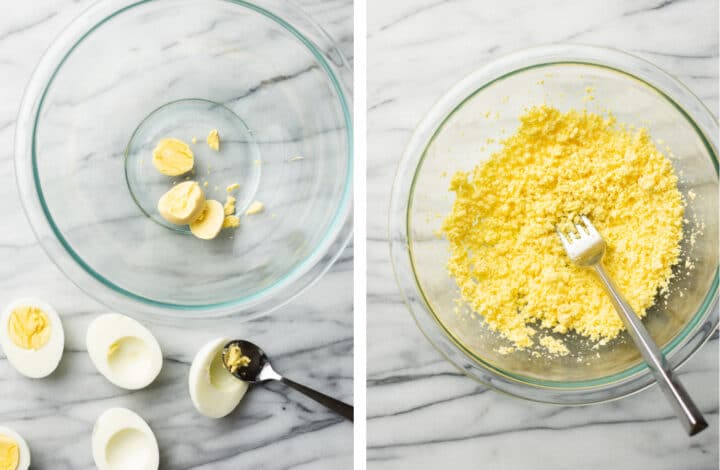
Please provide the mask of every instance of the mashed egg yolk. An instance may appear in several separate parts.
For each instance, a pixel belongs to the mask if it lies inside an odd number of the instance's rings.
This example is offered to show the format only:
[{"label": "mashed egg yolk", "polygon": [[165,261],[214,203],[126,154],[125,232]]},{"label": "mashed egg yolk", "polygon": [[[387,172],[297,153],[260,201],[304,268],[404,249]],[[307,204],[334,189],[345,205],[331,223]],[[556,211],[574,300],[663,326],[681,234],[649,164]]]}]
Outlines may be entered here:
[{"label": "mashed egg yolk", "polygon": [[49,340],[51,331],[49,318],[44,311],[39,308],[30,306],[17,307],[10,315],[8,323],[8,333],[11,340],[18,347],[28,350],[32,349],[37,350],[43,347]]},{"label": "mashed egg yolk", "polygon": [[13,470],[17,469],[19,462],[19,448],[16,442],[12,439],[4,435],[0,435],[0,470]]},{"label": "mashed egg yolk", "polygon": [[[586,215],[606,240],[608,247],[604,261],[607,270],[637,314],[643,318],[658,292],[666,293],[673,266],[679,259],[683,227],[684,204],[671,163],[656,147],[645,129],[633,129],[617,123],[613,117],[572,110],[565,113],[543,104],[529,109],[521,116],[518,131],[502,142],[500,150],[469,172],[459,172],[453,176],[450,189],[456,196],[451,212],[444,222],[441,230],[449,243],[450,256],[448,270],[459,286],[461,301],[482,317],[492,330],[498,331],[519,348],[532,347],[538,327],[558,333],[574,332],[604,344],[618,335],[624,327],[603,289],[590,271],[575,266],[567,257],[556,234],[556,228]],[[544,338],[540,343],[558,350],[563,347]]]},{"label": "mashed egg yolk", "polygon": [[232,344],[229,348],[225,359],[227,366],[233,374],[241,367],[247,367],[251,363],[251,359],[247,356],[243,354],[241,348],[236,344]]}]

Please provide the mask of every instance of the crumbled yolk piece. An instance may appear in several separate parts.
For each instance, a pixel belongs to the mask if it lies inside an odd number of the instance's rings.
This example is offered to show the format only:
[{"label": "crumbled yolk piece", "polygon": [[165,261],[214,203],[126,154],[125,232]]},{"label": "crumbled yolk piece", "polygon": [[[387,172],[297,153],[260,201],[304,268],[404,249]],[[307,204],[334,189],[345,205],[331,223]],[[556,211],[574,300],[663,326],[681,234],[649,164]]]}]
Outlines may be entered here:
[{"label": "crumbled yolk piece", "polygon": [[239,226],[240,222],[240,218],[234,215],[229,215],[224,218],[222,228],[235,228]]},{"label": "crumbled yolk piece", "polygon": [[220,142],[219,133],[217,129],[212,129],[214,130],[211,130],[207,137],[207,143],[210,148],[215,151],[219,151],[220,146]]},{"label": "crumbled yolk piece", "polygon": [[0,470],[14,470],[18,469],[20,453],[18,443],[9,437],[4,435],[0,435]]},{"label": "crumbled yolk piece", "polygon": [[555,355],[564,356],[569,354],[569,350],[566,346],[562,340],[554,338],[551,336],[544,336],[540,338],[539,343],[550,353]]},{"label": "crumbled yolk piece", "polygon": [[46,313],[40,308],[32,306],[23,306],[15,309],[10,315],[8,323],[8,329],[9,337],[16,346],[28,350],[32,349],[37,350],[43,347],[49,341],[51,329],[49,319]]},{"label": "crumbled yolk piece", "polygon": [[226,192],[230,193],[238,189],[239,189],[240,185],[237,183],[232,183],[226,187]]},{"label": "crumbled yolk piece", "polygon": [[264,211],[264,205],[262,202],[258,201],[254,201],[248,208],[245,213],[245,215],[254,215]]},{"label": "crumbled yolk piece", "polygon": [[251,363],[251,359],[247,356],[243,354],[241,348],[236,344],[231,344],[228,350],[225,358],[225,362],[231,373],[235,373],[238,369],[242,367],[247,367]]},{"label": "crumbled yolk piece", "polygon": [[503,141],[501,149],[469,173],[459,172],[453,176],[449,189],[457,195],[451,212],[441,229],[449,243],[449,272],[457,282],[462,300],[494,330],[500,332],[519,349],[534,346],[533,336],[539,326],[561,334],[572,331],[603,344],[616,336],[625,328],[608,297],[590,271],[576,266],[567,258],[555,229],[585,214],[606,240],[608,247],[604,260],[606,268],[635,312],[642,318],[653,303],[656,293],[667,292],[672,267],[679,259],[683,225],[684,203],[677,187],[677,179],[670,162],[654,145],[645,129],[628,130],[611,116],[605,117],[586,111],[571,110],[565,113],[545,105],[530,108],[522,117],[517,132]]},{"label": "crumbled yolk piece", "polygon": [[153,164],[160,173],[170,176],[177,176],[182,175],[192,170],[194,163],[194,154],[188,145],[181,140],[173,138],[163,138],[157,145],[153,151]]},{"label": "crumbled yolk piece", "polygon": [[589,86],[585,88],[585,94],[583,98],[583,102],[593,101],[595,100],[594,93],[594,87]]},{"label": "crumbled yolk piece", "polygon": [[226,201],[224,205],[224,214],[227,215],[231,215],[235,213],[236,198],[232,196],[228,195]]}]

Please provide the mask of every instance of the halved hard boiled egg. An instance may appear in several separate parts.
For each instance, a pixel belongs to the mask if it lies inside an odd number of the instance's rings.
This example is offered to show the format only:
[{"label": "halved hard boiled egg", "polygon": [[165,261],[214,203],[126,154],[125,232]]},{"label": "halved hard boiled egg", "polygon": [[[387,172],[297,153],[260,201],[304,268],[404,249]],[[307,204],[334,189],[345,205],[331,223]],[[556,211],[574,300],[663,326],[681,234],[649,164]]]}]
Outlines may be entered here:
[{"label": "halved hard boiled egg", "polygon": [[57,368],[64,349],[64,330],[59,316],[53,307],[38,299],[25,298],[14,301],[6,307],[0,316],[0,343],[9,362],[20,373],[31,378],[41,378],[47,376]]},{"label": "halved hard boiled egg", "polygon": [[87,331],[86,341],[88,353],[92,362],[101,374],[111,382],[119,387],[131,390],[141,389],[153,382],[161,370],[163,360],[161,350],[157,341],[150,331],[135,320],[123,315],[113,313],[98,316],[90,325]]},{"label": "halved hard boiled egg", "polygon": [[0,469],[15,470],[28,470],[31,460],[30,450],[25,440],[16,432],[6,427],[0,426]]},{"label": "halved hard boiled egg", "polygon": [[194,221],[189,224],[192,234],[201,239],[208,240],[215,238],[222,228],[225,216],[223,204],[215,200],[206,200],[201,213]]},{"label": "halved hard boiled egg", "polygon": [[174,186],[161,197],[157,206],[162,217],[169,222],[174,224],[181,225],[188,224],[194,221],[203,211],[206,198],[204,193],[199,184],[195,181],[186,181]]},{"label": "halved hard boiled egg", "polygon": [[159,465],[159,450],[157,441],[153,432],[147,423],[138,415],[129,409],[121,408],[111,408],[104,412],[96,421],[92,435],[92,446],[93,458],[98,470],[157,470]]},{"label": "halved hard boiled egg", "polygon": [[198,352],[193,360],[189,374],[189,390],[192,402],[198,411],[205,416],[212,418],[221,418],[232,412],[238,405],[248,389],[248,383],[237,378],[228,372],[223,363],[222,356],[223,347],[231,340],[224,338],[219,338],[204,345]]}]

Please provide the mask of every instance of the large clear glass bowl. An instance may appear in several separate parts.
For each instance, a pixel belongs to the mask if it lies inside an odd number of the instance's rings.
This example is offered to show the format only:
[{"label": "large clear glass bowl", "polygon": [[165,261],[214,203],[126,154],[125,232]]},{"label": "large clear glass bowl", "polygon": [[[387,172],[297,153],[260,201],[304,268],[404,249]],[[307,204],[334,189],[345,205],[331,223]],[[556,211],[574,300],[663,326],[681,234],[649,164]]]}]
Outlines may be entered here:
[{"label": "large clear glass bowl", "polygon": [[[17,180],[28,219],[48,255],[73,282],[113,309],[133,314],[169,314],[183,318],[240,313],[247,319],[283,305],[321,276],[338,257],[351,237],[352,171],[351,70],[333,40],[299,8],[283,0],[238,1],[234,0],[106,0],[93,5],[67,28],[44,55],[26,89],[17,124],[15,157]],[[159,217],[156,207],[159,196],[182,178],[169,178],[153,170],[150,153],[160,138],[168,136],[190,142],[198,161],[192,177],[203,184],[209,198],[225,201],[227,184],[241,184],[235,193],[241,225],[211,241],[197,239],[184,227],[172,227]],[[204,141],[211,128],[220,130],[221,153],[212,152]],[[265,212],[245,217],[243,211],[255,200],[265,203]]]},{"label": "large clear glass bowl", "polygon": [[[673,281],[668,302],[651,308],[644,322],[675,368],[684,362],[709,338],[717,326],[718,250],[718,168],[717,145],[718,126],[714,117],[690,91],[667,74],[643,60],[621,52],[589,47],[557,45],[523,51],[499,60],[471,75],[448,92],[420,123],[403,156],[394,184],[390,213],[391,256],[400,288],[421,330],[448,360],[476,380],[505,393],[532,400],[564,404],[584,404],[619,398],[648,386],[654,381],[626,333],[596,351],[579,338],[568,337],[569,356],[533,355],[528,350],[501,354],[509,342],[487,328],[483,322],[456,311],[457,287],[447,270],[448,252],[446,240],[436,235],[443,219],[452,207],[453,195],[449,191],[449,176],[458,170],[469,171],[498,147],[481,148],[487,139],[512,133],[525,106],[548,102],[562,109],[611,110],[620,122],[647,127],[654,138],[664,141],[674,154],[673,164],[681,179],[680,190],[687,196],[691,190],[696,197],[687,197],[686,223],[681,266],[688,257],[696,264],[688,276],[679,276]],[[593,87],[594,101],[587,98],[586,87]]]}]

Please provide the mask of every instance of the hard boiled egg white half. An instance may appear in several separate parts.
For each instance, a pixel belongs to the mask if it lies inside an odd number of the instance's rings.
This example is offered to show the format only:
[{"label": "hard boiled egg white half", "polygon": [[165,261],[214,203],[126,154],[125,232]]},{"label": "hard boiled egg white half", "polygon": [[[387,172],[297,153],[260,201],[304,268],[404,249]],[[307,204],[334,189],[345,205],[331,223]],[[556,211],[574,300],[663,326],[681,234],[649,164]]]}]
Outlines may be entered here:
[{"label": "hard boiled egg white half", "polygon": [[104,412],[96,421],[92,435],[92,446],[93,458],[98,470],[157,470],[159,465],[159,450],[157,441],[153,432],[147,423],[138,415],[129,409],[121,408],[111,408]]},{"label": "hard boiled egg white half", "polygon": [[92,362],[101,374],[114,384],[124,389],[135,390],[143,388],[153,382],[160,372],[163,360],[160,346],[151,332],[137,321],[126,316],[118,314],[105,314],[96,318],[90,325],[87,331],[86,341],[88,353]]},{"label": "hard boiled egg white half", "polygon": [[46,377],[56,369],[62,356],[64,348],[64,330],[59,316],[53,307],[39,299],[25,298],[14,301],[6,307],[0,316],[0,343],[9,362],[19,373],[31,378],[39,378]]},{"label": "hard boiled egg white half", "polygon": [[229,414],[237,407],[248,389],[248,383],[235,377],[227,371],[223,364],[222,355],[223,348],[230,340],[226,338],[219,338],[208,343],[200,349],[193,360],[189,374],[189,390],[192,402],[200,413],[211,418],[220,418]]},{"label": "hard boiled egg white half", "polygon": [[6,427],[0,426],[0,469],[19,470],[28,470],[31,461],[30,450],[25,440],[16,432]]}]

